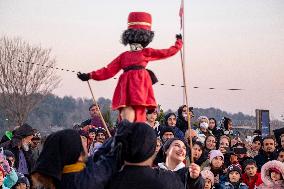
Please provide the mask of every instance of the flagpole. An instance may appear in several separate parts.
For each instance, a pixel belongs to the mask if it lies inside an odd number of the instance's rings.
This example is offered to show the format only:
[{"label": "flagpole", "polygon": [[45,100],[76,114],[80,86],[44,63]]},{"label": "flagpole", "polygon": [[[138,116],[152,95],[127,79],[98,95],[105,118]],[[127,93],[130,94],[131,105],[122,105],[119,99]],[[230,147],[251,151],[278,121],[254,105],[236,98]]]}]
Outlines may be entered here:
[{"label": "flagpole", "polygon": [[[188,122],[188,126],[190,149],[192,153],[192,149],[193,143],[192,145],[191,128],[191,117],[189,113],[189,107],[188,94],[186,81],[185,66],[185,51],[186,47],[185,42],[185,25],[184,12],[185,14],[184,7],[184,0],[181,0],[180,16],[181,18],[181,25],[183,40],[183,48],[180,50],[181,58],[182,67],[183,79],[184,92],[186,105],[187,109],[186,107]],[[194,161],[192,154],[191,155],[191,163],[195,162]]]}]

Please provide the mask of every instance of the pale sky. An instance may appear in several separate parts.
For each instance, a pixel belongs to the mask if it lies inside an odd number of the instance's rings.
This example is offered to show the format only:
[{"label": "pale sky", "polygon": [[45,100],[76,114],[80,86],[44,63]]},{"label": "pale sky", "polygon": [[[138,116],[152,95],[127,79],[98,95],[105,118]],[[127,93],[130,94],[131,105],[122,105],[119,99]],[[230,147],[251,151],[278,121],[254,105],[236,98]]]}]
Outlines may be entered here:
[{"label": "pale sky", "polygon": [[[279,118],[284,112],[284,10],[284,0],[185,0],[185,38],[186,60],[186,74],[188,86],[190,106],[205,108],[214,107],[234,113],[241,112],[254,115],[256,109],[270,109],[271,118]],[[87,72],[103,67],[122,52],[129,49],[120,43],[120,36],[127,27],[127,17],[130,11],[145,11],[151,13],[153,22],[152,29],[155,33],[154,41],[148,46],[154,48],[166,48],[174,43],[176,33],[180,33],[178,12],[180,4],[180,0],[145,0],[141,1],[129,0],[29,0],[0,0],[0,34],[12,37],[20,37],[33,44],[52,49],[53,54],[56,58],[58,67]],[[157,101],[165,109],[175,109],[183,103],[183,92],[181,87],[170,87],[171,84],[182,85],[181,65],[179,54],[168,59],[149,63],[148,67],[154,71],[161,83],[170,84],[166,86],[155,85],[154,89]],[[87,84],[78,80],[75,74],[58,71],[62,79],[61,85],[53,92],[57,95],[62,96],[67,95],[77,97],[91,97]],[[91,83],[96,97],[111,98],[117,81],[113,79],[101,82],[93,81]],[[227,88],[242,88],[242,91],[228,91]],[[194,85],[201,88],[193,89]],[[209,90],[210,86],[217,89]]]}]

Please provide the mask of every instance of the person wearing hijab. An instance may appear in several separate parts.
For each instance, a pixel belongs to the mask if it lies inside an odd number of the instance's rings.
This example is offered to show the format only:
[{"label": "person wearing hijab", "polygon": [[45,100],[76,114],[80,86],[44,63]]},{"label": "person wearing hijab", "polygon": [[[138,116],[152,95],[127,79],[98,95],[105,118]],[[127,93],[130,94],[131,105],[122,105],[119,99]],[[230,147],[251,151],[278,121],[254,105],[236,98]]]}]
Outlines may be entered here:
[{"label": "person wearing hijab", "polygon": [[156,135],[153,129],[146,124],[147,123],[135,122],[136,123],[125,122],[124,128],[131,128],[131,132],[129,132],[129,136],[125,138],[122,147],[122,153],[124,164],[121,170],[115,176],[111,181],[107,189],[122,189],[127,188],[136,189],[140,188],[155,189],[159,188],[166,189],[184,189],[185,187],[193,189],[198,189],[203,187],[203,180],[200,175],[200,167],[195,164],[191,164],[189,168],[185,168],[181,170],[175,172],[159,168],[152,168],[153,161],[155,157],[156,141]]},{"label": "person wearing hijab", "polygon": [[174,136],[180,139],[184,139],[184,133],[176,126],[177,122],[177,116],[173,113],[169,113],[165,115],[165,126],[167,126],[172,127],[174,132]]},{"label": "person wearing hijab", "polygon": [[[102,153],[95,163],[92,157],[87,158],[87,145],[86,140],[83,140],[78,131],[69,129],[65,130],[59,131],[48,136],[45,142],[41,153],[37,161],[31,176],[33,183],[33,187],[42,187],[52,189],[58,188],[67,189],[82,189],[95,188],[97,189],[104,188],[108,181],[116,171],[117,163],[115,153]],[[111,139],[110,142],[104,144],[110,148]]]}]

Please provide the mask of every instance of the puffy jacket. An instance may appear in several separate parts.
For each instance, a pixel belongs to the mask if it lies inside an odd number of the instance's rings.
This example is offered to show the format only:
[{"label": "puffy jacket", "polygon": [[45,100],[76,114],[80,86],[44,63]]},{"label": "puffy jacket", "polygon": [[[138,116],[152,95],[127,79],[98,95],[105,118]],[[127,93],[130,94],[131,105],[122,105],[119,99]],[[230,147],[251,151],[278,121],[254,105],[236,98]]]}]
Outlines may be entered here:
[{"label": "puffy jacket", "polygon": [[269,170],[272,168],[277,168],[281,173],[283,179],[284,177],[284,164],[281,162],[276,160],[272,160],[264,164],[261,169],[261,176],[263,183],[258,187],[256,188],[261,189],[283,189],[284,187],[284,180],[280,180],[276,182],[273,182],[270,177]]},{"label": "puffy jacket", "polygon": [[13,187],[13,185],[15,185],[18,179],[18,177],[14,169],[12,169],[11,173],[6,175],[3,182],[2,187],[2,189],[9,189]]}]

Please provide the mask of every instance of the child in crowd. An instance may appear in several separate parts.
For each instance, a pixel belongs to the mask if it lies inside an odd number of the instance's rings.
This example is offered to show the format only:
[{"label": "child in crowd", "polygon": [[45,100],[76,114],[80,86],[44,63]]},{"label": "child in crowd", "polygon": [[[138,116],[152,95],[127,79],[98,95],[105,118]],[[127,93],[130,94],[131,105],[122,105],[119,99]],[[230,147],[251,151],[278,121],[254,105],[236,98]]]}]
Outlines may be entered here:
[{"label": "child in crowd", "polygon": [[284,175],[284,165],[282,162],[275,160],[271,160],[273,161],[269,161],[262,166],[261,171],[261,177],[263,181],[263,185],[262,183],[258,188],[259,189],[283,189],[284,187],[284,179],[283,181]]},{"label": "child in crowd", "polygon": [[201,175],[204,180],[204,189],[213,189],[214,187],[214,177],[213,173],[209,170],[203,170],[202,172],[201,170]]},{"label": "child in crowd", "polygon": [[223,183],[220,188],[223,189],[248,189],[248,186],[244,183],[241,182],[241,177],[242,171],[240,166],[238,165],[232,165],[228,167],[227,172],[227,179],[228,181]]},{"label": "child in crowd", "polygon": [[283,163],[284,163],[284,148],[282,148],[278,151],[277,156],[277,160]]},{"label": "child in crowd", "polygon": [[221,152],[220,150],[212,150],[209,155],[209,159],[210,165],[209,167],[204,167],[204,170],[210,170],[214,175],[214,185],[217,187],[219,187],[220,183],[223,181],[225,176],[223,170],[224,160],[224,156]]},{"label": "child in crowd", "polygon": [[10,166],[3,153],[0,153],[0,188],[3,189],[9,189],[17,182],[18,178],[16,173],[14,169],[10,167]]},{"label": "child in crowd", "polygon": [[261,179],[261,177],[260,173],[257,172],[257,165],[254,159],[248,159],[244,162],[244,166],[243,167],[245,172],[242,176],[242,179],[245,184],[250,188],[248,189],[254,189],[259,186],[259,185],[263,183]]},{"label": "child in crowd", "polygon": [[16,184],[11,188],[13,189],[27,189],[31,186],[30,185],[28,178],[24,176],[24,174],[18,172],[17,174],[18,178],[18,180]]}]

